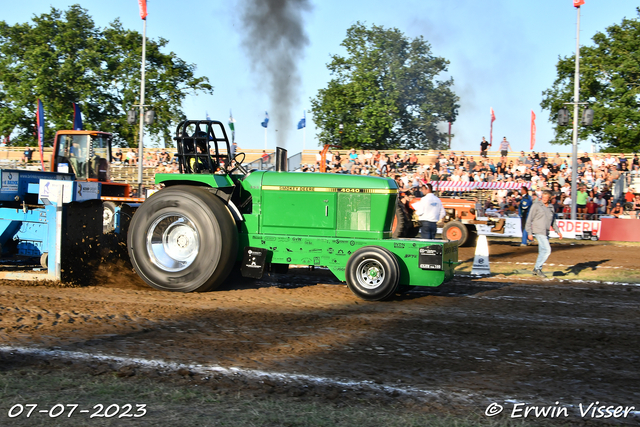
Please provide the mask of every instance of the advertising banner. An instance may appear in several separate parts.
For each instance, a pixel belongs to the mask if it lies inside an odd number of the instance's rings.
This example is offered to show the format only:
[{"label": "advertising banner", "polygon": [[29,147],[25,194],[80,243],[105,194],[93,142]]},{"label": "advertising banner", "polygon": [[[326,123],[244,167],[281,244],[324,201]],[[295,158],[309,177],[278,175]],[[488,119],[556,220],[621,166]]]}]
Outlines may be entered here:
[{"label": "advertising banner", "polygon": [[[577,234],[582,236],[585,231],[590,231],[595,235],[600,237],[601,221],[579,220],[571,220],[557,219],[556,222],[564,238],[568,238],[575,239]],[[491,227],[486,225],[476,225],[477,229],[479,235],[511,237],[522,237],[520,218],[506,218],[505,229],[505,234],[492,233],[490,230]],[[552,229],[548,235],[553,238],[559,237]],[[487,218],[477,218],[480,220]]]}]

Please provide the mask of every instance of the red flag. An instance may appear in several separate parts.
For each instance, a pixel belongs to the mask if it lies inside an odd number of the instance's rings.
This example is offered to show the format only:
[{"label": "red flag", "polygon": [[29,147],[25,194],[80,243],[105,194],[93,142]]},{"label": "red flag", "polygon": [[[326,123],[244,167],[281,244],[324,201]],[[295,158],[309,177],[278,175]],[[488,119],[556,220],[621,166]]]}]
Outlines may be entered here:
[{"label": "red flag", "polygon": [[585,4],[585,1],[583,0],[573,0],[573,3],[574,7],[579,7],[584,4]]},{"label": "red flag", "polygon": [[493,123],[495,120],[496,119],[493,108],[491,106],[490,109],[491,120],[490,131],[490,145],[492,142],[492,131]]},{"label": "red flag", "polygon": [[532,109],[531,114],[531,135],[530,150],[533,150],[535,143],[535,139],[536,127],[535,122],[536,116]]},{"label": "red flag", "polygon": [[140,13],[141,19],[145,20],[148,14],[147,11],[147,7],[146,0],[138,0],[139,2]]}]

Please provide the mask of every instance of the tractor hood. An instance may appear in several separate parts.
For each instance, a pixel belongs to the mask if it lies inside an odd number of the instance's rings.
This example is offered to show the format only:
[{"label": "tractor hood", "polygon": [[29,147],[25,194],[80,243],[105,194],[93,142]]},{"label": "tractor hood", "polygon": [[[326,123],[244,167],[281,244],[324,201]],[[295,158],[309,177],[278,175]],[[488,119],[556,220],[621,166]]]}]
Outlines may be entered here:
[{"label": "tractor hood", "polygon": [[244,179],[242,186],[253,195],[254,212],[260,212],[259,225],[260,233],[290,234],[293,228],[305,235],[336,237],[388,238],[395,209],[397,194],[397,186],[394,180],[386,178],[336,174],[288,172],[254,172]]},{"label": "tractor hood", "polygon": [[262,179],[262,187],[268,186],[291,187],[299,187],[300,189],[291,191],[321,191],[358,193],[397,194],[397,186],[394,180],[389,178],[363,176],[325,173],[277,172],[265,172]]}]

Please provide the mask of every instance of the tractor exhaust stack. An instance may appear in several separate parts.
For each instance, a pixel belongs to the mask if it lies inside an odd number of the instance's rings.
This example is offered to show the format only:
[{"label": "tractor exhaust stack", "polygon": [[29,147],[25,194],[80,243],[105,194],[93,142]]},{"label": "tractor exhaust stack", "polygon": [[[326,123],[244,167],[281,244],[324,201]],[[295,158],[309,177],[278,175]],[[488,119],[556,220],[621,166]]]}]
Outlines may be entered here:
[{"label": "tractor exhaust stack", "polygon": [[288,165],[287,150],[283,148],[279,147],[276,147],[276,151],[275,168],[277,172],[288,171]]}]

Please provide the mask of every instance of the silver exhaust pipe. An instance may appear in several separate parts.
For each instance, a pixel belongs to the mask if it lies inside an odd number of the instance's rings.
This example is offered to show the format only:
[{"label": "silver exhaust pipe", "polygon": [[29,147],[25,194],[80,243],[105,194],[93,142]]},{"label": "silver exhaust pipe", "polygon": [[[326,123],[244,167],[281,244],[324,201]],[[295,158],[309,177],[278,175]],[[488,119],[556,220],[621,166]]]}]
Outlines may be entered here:
[{"label": "silver exhaust pipe", "polygon": [[277,172],[288,171],[288,163],[287,150],[283,148],[279,147],[276,147],[276,151],[275,156],[276,154],[275,168]]}]

